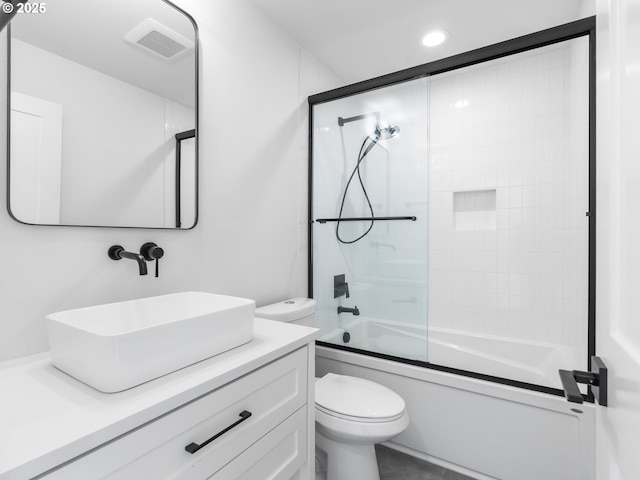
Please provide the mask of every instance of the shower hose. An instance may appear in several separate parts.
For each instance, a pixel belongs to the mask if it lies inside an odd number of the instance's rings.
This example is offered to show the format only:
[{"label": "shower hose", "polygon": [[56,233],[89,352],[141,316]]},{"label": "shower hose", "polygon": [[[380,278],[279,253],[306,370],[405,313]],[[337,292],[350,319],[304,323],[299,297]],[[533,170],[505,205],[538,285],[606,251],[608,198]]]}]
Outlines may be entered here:
[{"label": "shower hose", "polygon": [[[347,244],[353,244],[365,237],[371,230],[374,224],[374,214],[371,202],[368,196],[367,191],[361,176],[360,165],[367,155],[373,148],[378,143],[378,139],[367,136],[364,140],[360,148],[357,162],[346,184],[342,198],[336,226],[336,237],[340,243]],[[369,209],[371,216],[371,222],[366,231],[361,235],[353,240],[344,240],[340,235],[339,229],[347,193],[350,185],[356,173]]]}]

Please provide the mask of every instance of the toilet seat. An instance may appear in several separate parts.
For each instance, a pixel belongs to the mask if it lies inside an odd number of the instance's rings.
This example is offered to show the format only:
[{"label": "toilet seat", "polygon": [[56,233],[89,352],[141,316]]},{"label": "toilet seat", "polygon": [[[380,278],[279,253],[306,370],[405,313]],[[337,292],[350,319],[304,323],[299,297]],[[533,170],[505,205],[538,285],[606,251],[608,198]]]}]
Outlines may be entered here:
[{"label": "toilet seat", "polygon": [[316,381],[316,409],[328,415],[350,421],[372,423],[391,422],[397,420],[406,414],[404,400],[398,394],[383,386],[365,379],[329,373]]},{"label": "toilet seat", "polygon": [[316,404],[315,408],[319,411],[324,413],[329,416],[349,421],[367,423],[376,423],[391,422],[400,419],[405,413],[404,411],[392,417],[378,418],[356,417],[347,415],[327,409],[321,406]]}]

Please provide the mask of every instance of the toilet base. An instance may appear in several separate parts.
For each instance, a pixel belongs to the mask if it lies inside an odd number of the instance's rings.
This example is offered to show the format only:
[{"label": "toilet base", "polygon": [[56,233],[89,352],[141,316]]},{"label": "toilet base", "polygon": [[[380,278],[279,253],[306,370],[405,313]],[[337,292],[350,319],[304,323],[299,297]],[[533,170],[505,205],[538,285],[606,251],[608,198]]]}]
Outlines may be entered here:
[{"label": "toilet base", "polygon": [[327,480],[352,480],[357,479],[376,480],[380,480],[376,454],[374,444],[360,444],[344,443],[326,437],[316,430],[315,438],[316,440],[316,447],[326,454],[327,459],[326,464]]}]

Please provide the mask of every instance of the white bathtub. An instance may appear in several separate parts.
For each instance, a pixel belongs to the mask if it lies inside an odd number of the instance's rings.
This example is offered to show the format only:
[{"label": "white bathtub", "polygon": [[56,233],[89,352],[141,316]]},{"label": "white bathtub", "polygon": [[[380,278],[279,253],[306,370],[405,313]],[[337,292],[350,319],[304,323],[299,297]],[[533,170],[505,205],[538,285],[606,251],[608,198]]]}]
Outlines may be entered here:
[{"label": "white bathtub", "polygon": [[[394,322],[370,318],[360,318],[349,322],[347,326],[322,337],[323,341],[415,360],[428,361],[435,364],[558,389],[562,388],[557,369],[583,369],[587,367],[586,362],[579,362],[567,346],[557,344],[520,340],[456,331],[440,328],[418,326],[407,323]],[[348,342],[343,341],[343,334],[348,330],[350,338]]]},{"label": "white bathtub", "polygon": [[[562,397],[509,386],[322,346],[316,348],[316,376],[322,376],[329,372],[357,376],[375,381],[396,391],[405,399],[411,420],[409,428],[391,442],[389,446],[480,479],[519,480],[594,480],[595,412],[592,404],[571,404]],[[357,320],[347,328],[351,335],[349,346],[366,349],[397,349],[399,356],[411,355],[425,359],[425,331],[383,322]],[[484,373],[504,360],[507,346],[495,341],[489,355],[480,353],[491,339],[470,337],[463,340],[461,335],[443,331],[429,332],[428,346],[431,356],[441,356],[437,363],[452,366],[451,361],[483,363],[481,368],[471,369]],[[533,344],[530,349],[520,345],[520,356],[510,365],[519,380],[524,373],[530,374],[531,383],[537,383],[536,376],[546,377],[545,365],[563,352],[552,352],[543,345]],[[341,345],[343,329],[332,334]]]}]

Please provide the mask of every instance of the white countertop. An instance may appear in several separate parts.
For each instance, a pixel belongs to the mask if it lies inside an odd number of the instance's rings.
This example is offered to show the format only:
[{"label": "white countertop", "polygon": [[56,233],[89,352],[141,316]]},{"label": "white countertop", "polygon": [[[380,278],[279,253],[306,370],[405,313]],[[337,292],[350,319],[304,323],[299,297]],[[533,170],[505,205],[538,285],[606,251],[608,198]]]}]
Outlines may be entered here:
[{"label": "white countertop", "polygon": [[48,470],[227,383],[314,340],[318,335],[317,329],[256,318],[253,340],[247,344],[123,392],[108,394],[100,392],[82,383],[53,367],[49,352],[0,363],[0,480],[21,480],[31,478]]}]

